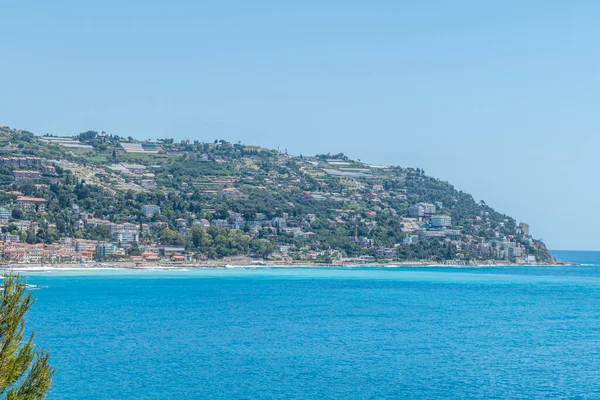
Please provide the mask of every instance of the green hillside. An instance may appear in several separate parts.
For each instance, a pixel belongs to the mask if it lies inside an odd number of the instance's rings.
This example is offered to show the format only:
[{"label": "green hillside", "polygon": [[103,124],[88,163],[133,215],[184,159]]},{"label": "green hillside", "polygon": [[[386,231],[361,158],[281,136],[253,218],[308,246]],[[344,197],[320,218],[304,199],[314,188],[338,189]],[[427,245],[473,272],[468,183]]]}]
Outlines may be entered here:
[{"label": "green hillside", "polygon": [[[149,254],[159,248],[178,248],[186,260],[207,260],[241,255],[263,260],[290,262],[355,263],[413,261],[456,263],[510,262],[515,263],[554,262],[543,243],[528,236],[528,224],[521,224],[445,182],[428,176],[420,169],[365,164],[342,155],[293,156],[276,151],[239,143],[160,140],[154,143],[90,131],[71,137],[46,137],[4,127],[0,129],[0,181],[4,190],[0,195],[0,207],[11,212],[2,226],[2,232],[18,236],[24,244],[52,244],[84,239],[97,242],[94,259],[127,259]],[[25,206],[18,196],[45,199],[44,210]],[[9,157],[40,157],[40,164],[20,165]],[[35,223],[35,229],[23,229],[14,224],[20,221]],[[144,206],[158,206],[159,212],[149,213]],[[40,171],[39,176],[16,171]]]}]

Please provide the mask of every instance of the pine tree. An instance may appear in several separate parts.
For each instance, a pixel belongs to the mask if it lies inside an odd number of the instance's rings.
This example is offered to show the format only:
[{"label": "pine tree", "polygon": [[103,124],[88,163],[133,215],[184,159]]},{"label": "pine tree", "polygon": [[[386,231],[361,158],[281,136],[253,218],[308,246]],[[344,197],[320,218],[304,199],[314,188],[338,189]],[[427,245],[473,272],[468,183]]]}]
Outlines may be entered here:
[{"label": "pine tree", "polygon": [[19,275],[5,274],[4,279],[3,289],[0,295],[0,399],[13,400],[33,400],[44,399],[52,383],[52,378],[54,370],[49,363],[49,353],[43,350],[36,352],[33,341],[34,337],[33,331],[25,343],[23,339],[25,328],[25,315],[35,301],[30,293],[26,293],[25,281]]}]

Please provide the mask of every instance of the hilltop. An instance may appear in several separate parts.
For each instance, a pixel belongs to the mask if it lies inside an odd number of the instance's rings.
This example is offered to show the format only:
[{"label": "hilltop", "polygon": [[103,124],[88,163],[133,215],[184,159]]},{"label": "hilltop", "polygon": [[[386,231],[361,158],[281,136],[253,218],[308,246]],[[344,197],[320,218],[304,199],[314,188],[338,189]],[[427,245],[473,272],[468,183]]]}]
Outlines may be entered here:
[{"label": "hilltop", "polygon": [[92,131],[61,137],[34,134],[4,126],[0,130],[0,217],[4,260],[15,262],[78,262],[92,260],[130,260],[141,263],[155,261],[208,262],[226,257],[243,257],[244,262],[353,264],[415,262],[458,264],[512,263],[522,264],[555,262],[542,242],[531,237],[527,223],[520,223],[445,182],[429,176],[420,168],[366,164],[339,154],[296,156],[265,148],[217,140],[211,142],[165,139],[153,142]]}]

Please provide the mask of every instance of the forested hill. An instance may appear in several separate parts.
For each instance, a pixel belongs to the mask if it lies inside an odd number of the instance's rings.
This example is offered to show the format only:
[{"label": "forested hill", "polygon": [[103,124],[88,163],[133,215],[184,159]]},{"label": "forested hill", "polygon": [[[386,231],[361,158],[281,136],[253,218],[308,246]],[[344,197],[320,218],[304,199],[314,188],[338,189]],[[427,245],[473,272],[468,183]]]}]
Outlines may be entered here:
[{"label": "forested hill", "polygon": [[[529,225],[516,221],[447,183],[426,175],[425,170],[395,166],[370,165],[350,159],[343,154],[322,154],[314,156],[295,156],[269,149],[219,140],[213,142],[161,140],[153,142],[92,131],[72,136],[49,136],[3,127],[0,131],[0,182],[3,187],[0,199],[6,218],[2,223],[3,236],[18,236],[21,243],[46,245],[86,240],[95,244],[94,259],[126,259],[155,253],[166,258],[165,248],[177,248],[186,261],[203,260],[234,256],[247,256],[256,259],[286,262],[360,263],[406,261],[421,261],[465,264],[490,262],[533,263],[554,263],[543,243],[529,236]],[[27,205],[22,198],[44,199]],[[19,225],[23,220],[36,229],[24,229]]]}]

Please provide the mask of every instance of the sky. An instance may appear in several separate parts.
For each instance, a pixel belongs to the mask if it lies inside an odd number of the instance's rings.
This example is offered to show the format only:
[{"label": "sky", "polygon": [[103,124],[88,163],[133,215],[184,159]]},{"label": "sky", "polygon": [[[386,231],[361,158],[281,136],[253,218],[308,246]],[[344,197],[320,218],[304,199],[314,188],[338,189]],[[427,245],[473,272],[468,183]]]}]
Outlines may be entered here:
[{"label": "sky", "polygon": [[288,150],[292,154],[339,153],[371,163],[419,167],[519,221],[529,222],[533,235],[543,239],[550,249],[600,249],[600,226],[598,173],[600,82],[600,1],[350,1],[122,1],[106,0],[101,2],[1,0],[2,30],[0,37],[0,124],[43,134],[74,134],[91,129],[140,139],[166,137],[207,141],[220,139]]}]

